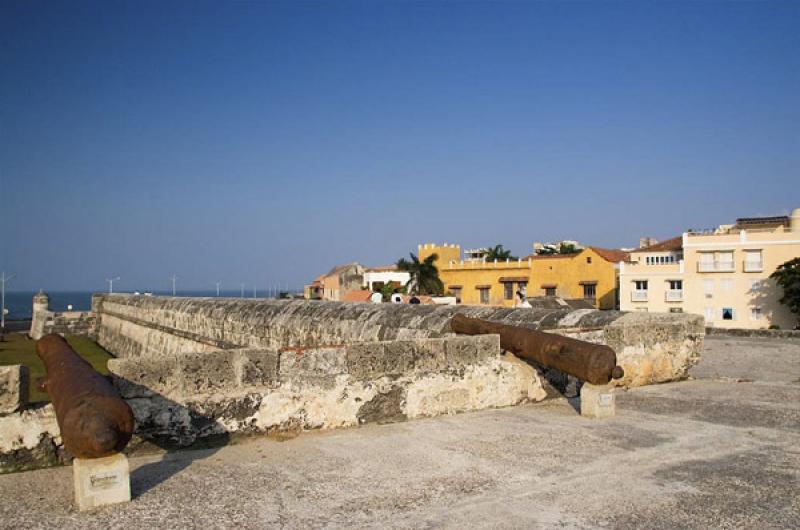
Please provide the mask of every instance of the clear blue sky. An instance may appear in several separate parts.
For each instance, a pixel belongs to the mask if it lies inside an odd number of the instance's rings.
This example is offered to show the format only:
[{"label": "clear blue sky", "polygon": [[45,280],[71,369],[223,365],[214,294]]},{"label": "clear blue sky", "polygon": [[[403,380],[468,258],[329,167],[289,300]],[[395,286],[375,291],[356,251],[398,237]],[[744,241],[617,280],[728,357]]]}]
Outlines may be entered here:
[{"label": "clear blue sky", "polygon": [[47,2],[6,0],[0,4],[0,221],[2,225],[0,268],[15,273],[14,289],[104,289],[106,277],[121,275],[120,289],[166,289],[175,271],[183,288],[237,288],[240,281],[263,288],[276,281],[299,286],[336,264],[356,260],[370,266],[391,263],[425,241],[460,242],[464,247],[502,243],[519,255],[528,254],[532,241],[568,238],[606,247],[633,246],[643,234],[667,239],[690,227],[707,227],[750,215],[786,213],[800,201],[800,2],[623,2],[272,3],[262,2]]}]

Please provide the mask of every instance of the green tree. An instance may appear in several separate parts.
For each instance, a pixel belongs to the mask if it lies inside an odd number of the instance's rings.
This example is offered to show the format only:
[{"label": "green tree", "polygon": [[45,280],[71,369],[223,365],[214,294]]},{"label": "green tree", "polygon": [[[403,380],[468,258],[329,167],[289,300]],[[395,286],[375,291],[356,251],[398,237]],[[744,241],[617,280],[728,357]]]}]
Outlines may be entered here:
[{"label": "green tree", "polygon": [[392,281],[390,281],[382,285],[376,285],[374,288],[374,292],[377,292],[381,293],[384,302],[390,302],[392,294],[405,292],[405,288],[396,283]]},{"label": "green tree", "polygon": [[434,263],[438,258],[437,254],[432,254],[420,262],[417,256],[410,252],[410,260],[402,258],[396,263],[398,270],[408,272],[411,278],[407,287],[409,294],[435,295],[439,295],[443,292],[444,286],[439,276],[438,270]]},{"label": "green tree", "polygon": [[512,256],[511,251],[504,249],[503,245],[499,244],[495,246],[490,248],[489,248],[487,252],[485,257],[486,261],[504,261],[508,259],[516,261],[519,257]]},{"label": "green tree", "polygon": [[785,305],[795,314],[800,318],[800,256],[780,265],[770,276],[783,289],[783,295],[779,302]]},{"label": "green tree", "polygon": [[558,254],[575,254],[581,251],[574,245],[570,243],[561,242]]}]

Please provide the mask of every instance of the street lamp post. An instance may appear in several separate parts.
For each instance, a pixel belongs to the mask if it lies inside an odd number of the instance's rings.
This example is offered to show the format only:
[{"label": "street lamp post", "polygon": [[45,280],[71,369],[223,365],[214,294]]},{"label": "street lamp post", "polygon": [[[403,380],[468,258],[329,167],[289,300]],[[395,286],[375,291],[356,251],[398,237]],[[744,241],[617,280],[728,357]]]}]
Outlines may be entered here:
[{"label": "street lamp post", "polygon": [[5,316],[6,312],[5,305],[5,292],[6,282],[12,279],[15,276],[13,275],[6,276],[4,271],[0,277],[0,336],[4,336],[5,332]]},{"label": "street lamp post", "polygon": [[116,281],[120,280],[120,277],[115,277],[113,278],[107,278],[106,281],[109,285],[109,293],[112,294],[113,292],[113,282]]},{"label": "street lamp post", "polygon": [[175,297],[176,295],[176,282],[178,278],[174,273],[171,278],[172,282],[172,296]]}]

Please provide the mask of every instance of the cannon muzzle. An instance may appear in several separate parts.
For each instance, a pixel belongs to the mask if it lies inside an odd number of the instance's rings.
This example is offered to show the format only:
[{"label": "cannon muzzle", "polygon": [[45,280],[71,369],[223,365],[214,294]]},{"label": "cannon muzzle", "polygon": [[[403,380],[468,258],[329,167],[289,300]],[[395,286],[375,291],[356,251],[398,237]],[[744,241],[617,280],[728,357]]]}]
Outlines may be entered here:
[{"label": "cannon muzzle", "polygon": [[109,380],[100,374],[71,348],[65,339],[56,334],[49,334],[36,342],[36,351],[46,367],[47,376],[42,385],[50,396],[55,410],[65,448],[74,456],[80,458],[96,458],[108,456],[121,451],[131,439],[134,427],[134,419],[130,407],[119,395]]}]

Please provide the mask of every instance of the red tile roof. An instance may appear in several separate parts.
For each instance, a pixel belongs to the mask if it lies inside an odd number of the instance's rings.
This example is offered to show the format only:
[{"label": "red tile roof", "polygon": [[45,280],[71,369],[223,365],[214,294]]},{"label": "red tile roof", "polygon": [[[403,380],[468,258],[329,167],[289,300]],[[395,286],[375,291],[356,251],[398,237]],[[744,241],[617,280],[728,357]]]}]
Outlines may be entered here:
[{"label": "red tile roof", "polygon": [[369,302],[373,292],[368,290],[353,290],[355,291],[350,291],[345,294],[342,301],[349,302]]},{"label": "red tile roof", "polygon": [[612,263],[617,263],[623,261],[628,261],[630,258],[629,253],[621,250],[615,249],[607,249],[599,247],[588,247],[604,259]]},{"label": "red tile roof", "polygon": [[637,249],[631,252],[657,252],[676,251],[682,249],[682,236],[678,236],[643,248]]}]

